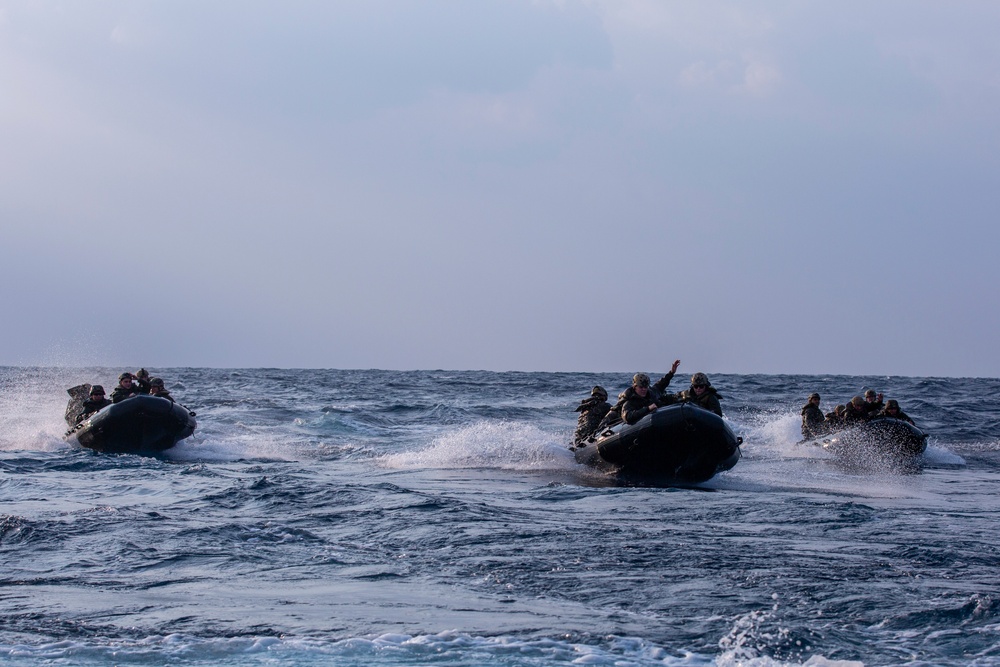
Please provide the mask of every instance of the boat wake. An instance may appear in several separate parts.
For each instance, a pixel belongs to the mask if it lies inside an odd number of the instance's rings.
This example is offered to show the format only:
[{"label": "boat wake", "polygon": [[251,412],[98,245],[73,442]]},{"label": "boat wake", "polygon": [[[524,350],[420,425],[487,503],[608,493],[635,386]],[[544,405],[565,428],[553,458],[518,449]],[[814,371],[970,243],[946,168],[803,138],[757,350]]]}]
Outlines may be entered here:
[{"label": "boat wake", "polygon": [[483,420],[437,436],[428,446],[418,450],[385,455],[378,459],[380,464],[388,468],[487,468],[511,470],[532,470],[565,469],[574,465],[572,454],[566,447],[564,434],[549,433],[534,425],[522,422],[498,420]]}]

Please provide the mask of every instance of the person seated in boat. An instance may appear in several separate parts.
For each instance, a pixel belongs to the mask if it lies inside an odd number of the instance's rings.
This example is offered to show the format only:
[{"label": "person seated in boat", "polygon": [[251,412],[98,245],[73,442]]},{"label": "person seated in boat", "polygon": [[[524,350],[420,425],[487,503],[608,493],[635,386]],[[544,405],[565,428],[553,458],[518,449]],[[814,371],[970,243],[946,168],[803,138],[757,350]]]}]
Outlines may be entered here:
[{"label": "person seated in boat", "polygon": [[691,379],[691,384],[690,388],[681,392],[677,395],[677,399],[681,402],[691,402],[705,409],[715,413],[721,417],[723,414],[720,401],[723,398],[711,384],[705,373],[700,372],[694,374]]},{"label": "person seated in boat", "polygon": [[651,389],[649,376],[644,373],[638,373],[633,376],[632,386],[625,390],[619,398],[621,404],[620,413],[622,420],[631,425],[636,423],[648,414],[655,412],[658,406],[656,397]]},{"label": "person seated in boat", "polygon": [[830,412],[825,415],[824,422],[825,429],[829,432],[830,431],[836,430],[843,426],[843,416],[846,410],[846,406],[843,404],[838,404],[833,411]]},{"label": "person seated in boat", "polygon": [[865,404],[864,407],[871,419],[876,416],[884,409],[883,395],[872,389],[867,389],[864,395]]},{"label": "person seated in boat", "polygon": [[885,408],[879,413],[878,417],[885,417],[903,420],[913,425],[915,425],[914,421],[905,413],[899,408],[898,401],[895,399],[889,399],[886,403]]},{"label": "person seated in boat", "polygon": [[165,388],[163,380],[160,378],[153,378],[149,380],[150,386],[150,395],[168,399],[171,403],[175,402],[167,389]]},{"label": "person seated in boat", "polygon": [[581,401],[575,411],[580,413],[574,437],[574,445],[578,445],[586,440],[596,433],[601,422],[611,409],[611,405],[607,402],[608,396],[607,392],[602,386],[594,386],[590,397]]},{"label": "person seated in boat", "polygon": [[140,394],[150,394],[150,376],[148,371],[141,367],[133,376],[136,388]]},{"label": "person seated in boat", "polygon": [[871,417],[866,407],[865,400],[860,396],[854,396],[846,406],[842,419],[844,426],[854,425],[867,422]]},{"label": "person seated in boat", "polygon": [[649,385],[649,376],[644,373],[638,373],[633,376],[632,386],[619,394],[617,401],[598,426],[597,431],[615,425],[624,419],[624,408],[626,404],[635,394],[637,378],[645,378],[643,381],[657,407],[661,407],[672,404],[677,402],[676,396],[666,391],[680,364],[680,360],[675,360],[667,373],[654,384]]},{"label": "person seated in boat", "polygon": [[139,394],[139,390],[133,383],[133,375],[127,371],[119,375],[119,383],[112,393],[111,400],[115,404]]},{"label": "person seated in boat", "polygon": [[106,398],[104,387],[100,385],[93,385],[90,390],[89,398],[82,404],[82,409],[80,413],[76,418],[75,423],[79,424],[93,414],[113,403]]},{"label": "person seated in boat", "polygon": [[805,405],[801,409],[802,422],[801,427],[801,431],[804,439],[811,439],[816,438],[822,435],[826,432],[826,427],[824,415],[820,407],[821,398],[819,394],[815,392],[810,394]]}]

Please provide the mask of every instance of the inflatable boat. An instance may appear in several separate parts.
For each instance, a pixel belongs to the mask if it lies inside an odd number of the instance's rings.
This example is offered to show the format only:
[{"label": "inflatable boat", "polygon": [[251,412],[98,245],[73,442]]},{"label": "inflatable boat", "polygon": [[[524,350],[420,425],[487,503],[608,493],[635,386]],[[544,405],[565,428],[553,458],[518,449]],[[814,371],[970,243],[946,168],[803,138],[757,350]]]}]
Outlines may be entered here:
[{"label": "inflatable boat", "polygon": [[156,455],[174,446],[179,441],[193,434],[196,426],[195,414],[179,404],[164,398],[148,395],[138,395],[115,404],[107,406],[71,428],[65,435],[66,441],[100,452],[147,455]]},{"label": "inflatable boat", "polygon": [[714,413],[689,403],[682,403],[659,408],[632,425],[621,422],[578,444],[573,453],[577,462],[622,475],[686,483],[704,482],[720,472],[731,469],[740,460],[742,439],[736,436],[723,419]]},{"label": "inflatable boat", "polygon": [[926,452],[928,434],[907,421],[886,417],[881,417],[837,431],[820,442],[823,448],[843,458],[860,463],[869,462],[876,463],[907,462]]}]

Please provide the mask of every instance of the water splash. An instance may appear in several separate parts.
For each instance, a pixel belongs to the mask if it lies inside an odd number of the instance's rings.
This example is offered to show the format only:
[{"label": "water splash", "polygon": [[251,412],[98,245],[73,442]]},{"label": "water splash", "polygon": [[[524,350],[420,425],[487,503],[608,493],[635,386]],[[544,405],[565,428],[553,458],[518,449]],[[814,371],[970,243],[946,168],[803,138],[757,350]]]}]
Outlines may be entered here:
[{"label": "water splash", "polygon": [[500,420],[483,420],[438,436],[426,449],[383,456],[379,461],[387,467],[394,468],[420,467],[425,468],[490,468],[518,470],[562,469],[573,463],[573,457],[560,436],[545,431],[532,424]]}]

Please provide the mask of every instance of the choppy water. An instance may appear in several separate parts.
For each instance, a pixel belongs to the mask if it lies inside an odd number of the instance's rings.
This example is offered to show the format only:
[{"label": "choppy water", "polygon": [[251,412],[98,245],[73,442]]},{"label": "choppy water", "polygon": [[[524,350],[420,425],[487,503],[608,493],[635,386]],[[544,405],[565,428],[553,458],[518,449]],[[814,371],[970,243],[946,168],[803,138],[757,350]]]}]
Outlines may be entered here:
[{"label": "choppy water", "polygon": [[[829,665],[1000,665],[1000,485],[1000,379],[714,376],[728,421],[745,440],[743,460],[732,470],[695,489],[624,486],[576,464],[565,446],[576,422],[573,407],[599,382],[616,394],[631,374],[155,369],[179,401],[199,412],[197,434],[159,459],[95,454],[62,443],[64,388],[87,380],[111,386],[120,369],[38,369],[0,368],[0,661],[8,664],[435,665]],[[799,409],[810,391],[819,390],[826,410],[869,386],[885,392],[932,435],[918,471],[845,468],[824,451],[798,443]]]}]

